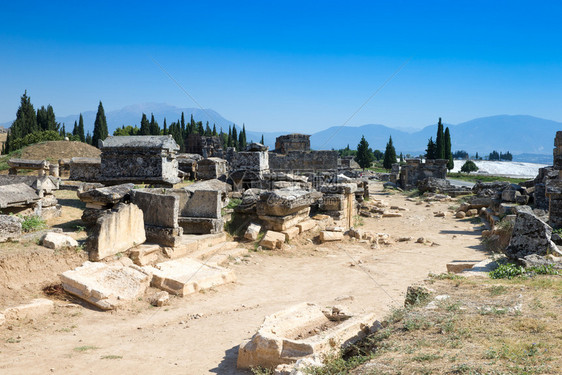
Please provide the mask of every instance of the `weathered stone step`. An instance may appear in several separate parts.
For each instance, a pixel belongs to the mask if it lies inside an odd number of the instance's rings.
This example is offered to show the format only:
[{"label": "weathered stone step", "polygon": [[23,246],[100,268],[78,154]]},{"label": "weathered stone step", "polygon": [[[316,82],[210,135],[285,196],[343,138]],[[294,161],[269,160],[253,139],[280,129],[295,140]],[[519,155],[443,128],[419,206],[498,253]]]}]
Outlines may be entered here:
[{"label": "weathered stone step", "polygon": [[190,258],[200,260],[205,260],[212,256],[238,247],[238,242],[230,241],[220,243],[213,246],[204,247],[188,255]]},{"label": "weathered stone step", "polygon": [[208,265],[221,266],[226,265],[231,260],[239,257],[244,255],[248,253],[248,249],[244,248],[237,247],[229,250],[221,251],[217,254],[213,256],[209,259]]},{"label": "weathered stone step", "polygon": [[191,254],[199,250],[208,248],[221,243],[226,242],[226,233],[218,233],[216,234],[192,235],[183,235],[178,246],[174,247],[165,247],[164,252],[170,259],[175,259],[187,256],[191,256]]}]

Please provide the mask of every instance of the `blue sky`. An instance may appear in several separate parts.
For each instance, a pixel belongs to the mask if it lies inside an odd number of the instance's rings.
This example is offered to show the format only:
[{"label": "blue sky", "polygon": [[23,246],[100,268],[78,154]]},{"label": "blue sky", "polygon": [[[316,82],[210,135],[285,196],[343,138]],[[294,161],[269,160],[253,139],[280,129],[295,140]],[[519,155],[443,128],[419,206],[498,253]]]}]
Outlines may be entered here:
[{"label": "blue sky", "polygon": [[157,60],[204,108],[212,108],[226,118],[258,131],[297,131],[309,133],[344,123],[404,62],[410,61],[348,124],[352,126],[375,123],[404,128],[417,128],[435,123],[438,117],[454,124],[478,117],[500,114],[528,114],[562,122],[562,5],[557,2],[501,1],[339,1],[171,2],[165,5],[149,2],[15,2],[1,1],[0,9],[0,123],[14,119],[21,94],[27,89],[35,107],[51,104],[59,117],[96,109],[99,100],[103,101],[106,111],[132,104],[158,102],[184,107],[197,107],[151,59]]}]

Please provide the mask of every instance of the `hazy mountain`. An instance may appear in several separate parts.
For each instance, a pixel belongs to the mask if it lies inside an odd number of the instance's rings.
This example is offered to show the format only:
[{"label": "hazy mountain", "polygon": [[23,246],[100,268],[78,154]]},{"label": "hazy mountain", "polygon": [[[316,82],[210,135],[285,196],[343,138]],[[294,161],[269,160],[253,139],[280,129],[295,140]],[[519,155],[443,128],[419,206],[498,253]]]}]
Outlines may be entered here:
[{"label": "hazy mountain", "polygon": [[[557,130],[562,130],[562,123],[525,115],[499,115],[474,119],[457,125],[447,124],[451,133],[453,151],[464,150],[472,155],[477,152],[483,157],[494,150],[501,152],[511,151],[517,161],[534,161],[548,164],[552,162],[553,141]],[[410,128],[395,129],[379,124],[369,124],[356,127],[347,127],[334,126],[311,135],[311,148],[318,150],[340,149],[348,145],[355,149],[362,135],[365,136],[371,148],[383,151],[390,135],[398,153],[417,155],[424,153],[429,137],[435,139],[437,123],[412,132]],[[161,127],[165,116],[169,126],[171,122],[179,120],[183,111],[187,122],[193,113],[194,120],[217,125],[217,131],[222,127],[225,133],[234,122],[226,119],[212,109],[182,108],[160,103],[148,103],[137,105],[130,105],[118,110],[105,111],[110,135],[118,127],[125,125],[139,125],[143,112],[150,118],[152,112]],[[287,132],[264,132],[246,129],[248,141],[259,142],[263,133],[266,145],[273,149],[276,137]],[[96,111],[83,111],[86,132],[92,132]],[[66,124],[67,131],[71,131],[75,120],[78,120],[78,114],[64,117],[57,117],[57,121]],[[11,122],[0,125],[9,128]],[[241,124],[237,124],[237,128],[241,130]]]}]

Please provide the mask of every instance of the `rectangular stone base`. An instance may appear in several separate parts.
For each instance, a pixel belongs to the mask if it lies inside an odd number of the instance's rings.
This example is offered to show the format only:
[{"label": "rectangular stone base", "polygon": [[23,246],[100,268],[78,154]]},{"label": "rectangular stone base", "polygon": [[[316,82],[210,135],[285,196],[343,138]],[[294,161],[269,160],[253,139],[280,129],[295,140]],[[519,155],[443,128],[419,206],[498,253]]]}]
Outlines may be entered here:
[{"label": "rectangular stone base", "polygon": [[178,246],[181,242],[181,236],[183,233],[183,228],[179,227],[175,228],[159,227],[155,226],[145,225],[146,239],[150,242],[158,244],[164,246],[168,246],[173,247]]},{"label": "rectangular stone base", "polygon": [[175,259],[189,255],[197,251],[217,245],[226,241],[226,233],[218,233],[216,234],[210,234],[196,235],[192,234],[188,235],[182,235],[177,242],[176,247],[167,247],[163,249],[166,256],[172,259]]},{"label": "rectangular stone base", "polygon": [[151,285],[155,287],[176,295],[183,296],[216,286],[236,281],[236,277],[233,270],[231,270],[217,266],[210,266],[194,260],[190,258],[182,258],[157,264],[153,267],[146,267],[147,272],[153,272],[153,277]]},{"label": "rectangular stone base", "polygon": [[188,234],[210,234],[219,233],[223,231],[224,227],[224,222],[222,219],[210,218],[186,217],[179,217],[178,222],[179,226],[183,228],[183,233]]},{"label": "rectangular stone base", "polygon": [[263,226],[265,229],[277,231],[284,231],[296,225],[307,218],[310,211],[310,207],[308,207],[294,214],[289,215],[280,217],[276,216],[262,215],[258,215],[259,219],[263,222]]}]

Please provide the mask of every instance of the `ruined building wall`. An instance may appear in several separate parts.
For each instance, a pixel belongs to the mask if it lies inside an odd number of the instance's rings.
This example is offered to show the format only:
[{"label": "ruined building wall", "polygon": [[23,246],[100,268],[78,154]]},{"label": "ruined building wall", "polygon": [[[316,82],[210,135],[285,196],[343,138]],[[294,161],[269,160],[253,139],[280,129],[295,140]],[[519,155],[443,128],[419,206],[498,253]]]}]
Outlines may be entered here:
[{"label": "ruined building wall", "polygon": [[444,159],[427,159],[424,163],[419,159],[406,159],[406,165],[400,167],[399,181],[402,188],[412,188],[416,186],[417,182],[428,177],[432,177],[442,179],[446,179],[447,169],[447,164],[448,160]]},{"label": "ruined building wall", "polygon": [[302,151],[300,152],[310,151],[310,135],[299,134],[295,133],[277,137],[275,145],[275,152],[279,153],[286,154],[292,151]]},{"label": "ruined building wall", "polygon": [[327,171],[338,169],[338,151],[315,151],[303,152],[293,151],[285,155],[269,152],[269,167],[272,172],[289,172],[293,171],[302,172]]}]

